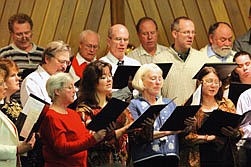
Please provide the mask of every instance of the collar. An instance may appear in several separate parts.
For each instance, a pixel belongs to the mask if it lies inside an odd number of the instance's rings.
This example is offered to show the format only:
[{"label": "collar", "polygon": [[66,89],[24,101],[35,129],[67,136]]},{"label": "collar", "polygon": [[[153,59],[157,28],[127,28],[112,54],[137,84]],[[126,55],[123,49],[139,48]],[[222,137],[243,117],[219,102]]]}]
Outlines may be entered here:
[{"label": "collar", "polygon": [[[88,61],[79,54],[79,51],[76,56],[77,61],[79,65],[80,65],[85,62],[88,64],[91,62],[89,61]],[[93,61],[97,60],[96,59],[96,57],[95,57]]]},{"label": "collar", "polygon": [[39,65],[36,71],[39,73],[42,78],[48,80],[50,78],[50,74],[46,71],[45,70],[41,65]]},{"label": "collar", "polygon": [[173,43],[171,46],[172,48],[178,55],[185,54],[189,55],[190,51],[190,47],[186,52],[180,53],[179,52],[175,50],[174,45]]},{"label": "collar", "polygon": [[[140,52],[139,56],[140,54],[140,56],[143,55],[150,55],[143,47],[141,43],[138,48],[139,48]],[[156,51],[154,55],[154,56],[159,54],[160,52],[161,54],[160,46],[158,43],[156,47]]]},{"label": "collar", "polygon": [[177,53],[180,58],[185,62],[190,52],[190,47],[186,52],[180,53],[179,52],[175,50],[174,45],[173,43],[171,46],[173,50]]},{"label": "collar", "polygon": [[223,56],[220,56],[213,51],[211,45],[208,45],[207,50],[208,59],[209,58],[215,56],[220,59],[222,60],[226,60],[228,57],[233,56],[231,51],[227,56],[221,57]]},{"label": "collar", "polygon": [[[112,62],[110,63],[116,64],[120,61],[115,57],[115,55],[114,57],[110,51],[109,51],[107,55],[105,56]],[[122,60],[121,61],[124,61],[124,59]],[[124,57],[125,58],[125,54]]]},{"label": "collar", "polygon": [[31,50],[28,52],[25,51],[20,49],[21,48],[19,48],[13,43],[11,43],[10,46],[16,50],[21,53],[26,53],[24,54],[35,52],[37,47],[38,46],[34,43],[32,43],[32,47],[33,46]]}]

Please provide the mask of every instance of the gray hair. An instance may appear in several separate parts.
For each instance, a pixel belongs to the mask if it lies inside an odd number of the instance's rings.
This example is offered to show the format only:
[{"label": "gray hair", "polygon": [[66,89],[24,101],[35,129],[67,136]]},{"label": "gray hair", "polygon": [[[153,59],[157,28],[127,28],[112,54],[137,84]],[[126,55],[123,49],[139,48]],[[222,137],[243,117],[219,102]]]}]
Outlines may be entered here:
[{"label": "gray hair", "polygon": [[56,90],[62,89],[64,85],[68,83],[73,81],[73,80],[70,74],[66,73],[58,72],[60,73],[57,73],[53,75],[47,80],[46,87],[47,92],[52,101],[54,101],[56,97],[55,93],[55,89]]},{"label": "gray hair", "polygon": [[158,70],[162,72],[161,68],[157,65],[152,63],[148,64],[143,64],[137,71],[134,77],[132,82],[132,86],[136,89],[141,92],[145,89],[143,82],[143,80],[146,74],[151,71],[156,70]]},{"label": "gray hair", "polygon": [[67,51],[71,54],[69,55],[72,55],[72,50],[70,46],[63,41],[59,40],[55,41],[53,41],[47,44],[47,45],[42,55],[42,64],[45,64],[45,57],[46,57],[50,58],[55,56],[56,54],[56,53],[60,52]]},{"label": "gray hair", "polygon": [[80,43],[84,41],[86,41],[86,36],[89,34],[94,34],[98,36],[98,40],[100,41],[100,37],[98,33],[94,31],[90,30],[85,30],[81,32],[79,36],[79,41]]}]

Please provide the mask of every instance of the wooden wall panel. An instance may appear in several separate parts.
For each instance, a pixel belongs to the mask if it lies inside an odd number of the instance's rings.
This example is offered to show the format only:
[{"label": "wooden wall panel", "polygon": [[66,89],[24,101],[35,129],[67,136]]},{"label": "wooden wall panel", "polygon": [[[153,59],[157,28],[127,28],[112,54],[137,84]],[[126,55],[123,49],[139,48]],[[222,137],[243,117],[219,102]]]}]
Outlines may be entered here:
[{"label": "wooden wall panel", "polygon": [[0,19],[1,21],[2,17],[4,9],[5,4],[7,0],[4,0],[0,1]]},{"label": "wooden wall panel", "polygon": [[39,44],[43,46],[46,46],[49,42],[54,40],[54,36],[56,32],[57,25],[59,21],[59,18],[61,11],[63,3],[63,0],[55,0],[57,1],[52,0],[50,2],[49,0],[48,10],[45,17],[43,26],[42,28],[41,37],[39,40]]},{"label": "wooden wall panel", "polygon": [[224,1],[225,5],[225,6],[228,12],[228,16],[230,19],[231,24],[234,31],[234,35],[236,36],[240,36],[245,30],[245,26],[242,18],[241,13],[239,10],[237,2],[233,0],[226,0]]},{"label": "wooden wall panel", "polygon": [[[166,38],[167,42],[169,45],[173,43],[173,39],[171,33],[171,23],[173,22],[174,18],[169,2],[166,0],[156,0],[156,5],[159,11],[161,20],[160,24],[162,24],[165,31]],[[159,34],[160,37],[163,34]],[[162,13],[164,14],[161,14]]]},{"label": "wooden wall panel", "polygon": [[17,12],[19,5],[19,1],[15,0],[6,0],[5,4],[4,9],[0,23],[0,47],[3,46],[8,45],[6,44],[10,43],[10,37],[8,27],[8,18]]},{"label": "wooden wall panel", "polygon": [[109,0],[106,0],[106,1],[102,17],[101,18],[100,25],[98,31],[99,36],[100,34],[100,48],[97,53],[98,58],[104,56],[107,52],[107,44],[108,30],[111,24],[111,19],[110,21],[111,15],[110,10],[111,12],[110,4]]},{"label": "wooden wall panel", "polygon": [[223,21],[228,23],[231,24],[230,21],[230,20],[228,16],[227,11],[224,4],[223,0],[211,0],[210,3],[211,1],[211,5],[213,9],[215,17],[216,17],[216,21]]},{"label": "wooden wall panel", "polygon": [[70,43],[73,50],[77,51],[79,40],[79,35],[84,29],[89,11],[91,4],[92,0],[82,0],[78,1],[74,16],[71,27],[67,42]]},{"label": "wooden wall panel", "polygon": [[138,38],[134,38],[137,37],[137,33],[136,28],[135,28],[138,21],[139,20],[134,20],[133,16],[129,7],[128,3],[125,3],[125,14],[127,17],[125,19],[125,24],[127,27],[130,35],[129,36],[130,40],[128,41],[131,43],[135,45],[133,46],[138,46],[140,42],[139,42]]},{"label": "wooden wall panel", "polygon": [[18,11],[22,13],[27,13],[25,14],[31,15],[32,11],[34,7],[35,0],[21,0],[20,5]]},{"label": "wooden wall panel", "polygon": [[213,11],[211,5],[210,0],[199,0],[198,2],[197,0],[197,5],[198,5],[202,20],[202,24],[203,23],[206,30],[206,34],[207,33],[210,26],[216,22],[216,19]]},{"label": "wooden wall panel", "polygon": [[49,0],[44,0],[42,1],[36,1],[35,3],[31,17],[33,21],[34,25],[33,26],[33,40],[36,44],[37,42],[38,44],[39,38],[41,38],[42,26],[43,28],[44,23],[45,15],[46,17],[47,8],[49,4]]},{"label": "wooden wall panel", "polygon": [[[98,52],[98,57],[103,56],[107,51],[107,33],[112,21],[111,16],[111,10],[115,9],[111,7],[110,0],[0,0],[0,47],[8,45],[11,41],[7,24],[9,17],[14,14],[20,12],[24,12],[31,16],[34,23],[33,34],[33,41],[44,48],[48,42],[59,39],[63,40],[70,44],[76,53],[78,47],[79,35],[80,32],[86,29],[91,29],[98,32],[100,35],[100,48]],[[125,23],[130,33],[130,41],[133,45],[138,46],[139,42],[135,28],[135,26],[139,19],[144,16],[148,16],[152,17],[156,20],[159,27],[159,37],[158,42],[165,45],[169,46],[173,41],[170,30],[170,25],[174,18],[181,16],[188,16],[194,21],[197,34],[195,40],[194,47],[199,49],[208,43],[207,35],[208,27],[217,21],[224,21],[230,23],[233,28],[234,35],[239,36],[244,33],[250,28],[251,24],[248,18],[248,14],[250,6],[250,0],[124,0],[124,5]]]},{"label": "wooden wall panel", "polygon": [[105,0],[93,0],[92,4],[90,8],[90,12],[88,17],[87,19],[87,23],[85,27],[85,29],[90,29],[96,31],[97,31],[99,26],[102,15],[104,8],[105,4]]},{"label": "wooden wall panel", "polygon": [[249,19],[248,20],[250,5],[250,0],[239,0],[237,1],[240,11],[240,13],[243,15],[241,16],[244,21],[245,25],[245,28],[248,29],[249,29],[251,25]]},{"label": "wooden wall panel", "polygon": [[67,39],[70,29],[73,18],[73,17],[77,2],[77,0],[64,0],[63,6],[62,7],[62,11],[59,17],[59,18],[55,34],[54,39],[59,40],[67,41]]}]

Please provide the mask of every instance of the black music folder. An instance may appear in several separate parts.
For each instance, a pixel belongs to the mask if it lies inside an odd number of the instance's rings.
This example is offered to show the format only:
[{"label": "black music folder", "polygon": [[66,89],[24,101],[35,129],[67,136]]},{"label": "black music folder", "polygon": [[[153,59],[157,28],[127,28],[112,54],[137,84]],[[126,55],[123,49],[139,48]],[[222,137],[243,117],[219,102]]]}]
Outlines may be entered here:
[{"label": "black music folder", "polygon": [[210,114],[206,121],[203,123],[201,128],[199,129],[198,130],[198,134],[203,134],[203,135],[207,134],[210,135],[223,136],[223,134],[221,132],[221,128],[223,127],[230,126],[233,128],[237,128],[240,124],[243,118],[242,115],[240,115],[223,111],[219,109],[217,109],[210,113]]},{"label": "black music folder", "polygon": [[187,127],[186,126],[184,123],[185,119],[187,119],[189,117],[194,117],[198,110],[200,109],[201,105],[195,105],[191,106],[177,106],[171,115],[165,122],[160,129],[160,131],[174,131],[183,130]]},{"label": "black music folder", "polygon": [[94,117],[90,123],[86,126],[89,130],[98,131],[102,129],[106,129],[109,125],[111,123],[116,121],[116,120],[122,112],[126,109],[129,104],[129,103],[123,101],[115,98],[111,98],[113,99],[110,99],[104,108]]},{"label": "black music folder", "polygon": [[[118,66],[113,77],[113,88],[116,89],[121,89],[127,86],[128,85],[128,81],[130,76],[131,76],[133,80],[133,78],[135,74],[139,68],[141,66],[128,66],[124,65],[122,66]],[[159,63],[155,64],[157,65],[162,69],[163,75],[162,75],[164,80],[165,79],[172,65],[172,63]]]},{"label": "black music folder", "polygon": [[20,131],[20,136],[24,138],[28,141],[31,139],[33,133],[39,132],[38,131],[43,120],[46,114],[49,109],[50,104],[46,102],[38,97],[32,94],[30,94],[26,103],[23,109],[18,118],[16,123],[18,131]]},{"label": "black music folder", "polygon": [[150,106],[147,110],[138,117],[128,129],[129,130],[131,130],[137,128],[141,128],[142,126],[142,124],[147,118],[154,119],[154,115],[158,116],[161,110],[165,108],[166,106],[172,102],[171,100],[168,104],[162,104],[154,105]]},{"label": "black music folder", "polygon": [[118,66],[113,77],[113,88],[116,89],[121,89],[127,86],[128,86],[128,81],[130,76],[131,76],[133,80],[133,78],[135,74],[139,68],[139,66],[128,66],[122,65],[124,66]]},{"label": "black music folder", "polygon": [[197,79],[198,73],[205,67],[211,67],[216,68],[214,69],[218,72],[220,79],[221,80],[222,80],[226,79],[229,74],[231,74],[231,73],[237,66],[237,64],[235,63],[205,63],[202,67],[193,78],[193,79]]},{"label": "black music folder", "polygon": [[172,63],[156,63],[156,65],[157,65],[161,68],[163,73],[162,76],[165,81],[165,79],[172,66]]},{"label": "black music folder", "polygon": [[241,94],[242,93],[246,90],[250,88],[251,88],[251,84],[244,84],[235,82],[231,82],[229,87],[229,91],[228,98],[232,100],[231,101],[235,104],[236,107],[238,99]]}]

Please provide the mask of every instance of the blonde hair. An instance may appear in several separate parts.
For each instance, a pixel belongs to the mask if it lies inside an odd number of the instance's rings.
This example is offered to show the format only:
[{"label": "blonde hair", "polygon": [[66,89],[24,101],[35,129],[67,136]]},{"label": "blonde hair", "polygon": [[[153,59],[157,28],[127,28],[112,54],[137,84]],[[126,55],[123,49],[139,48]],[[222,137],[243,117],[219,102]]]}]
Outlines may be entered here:
[{"label": "blonde hair", "polygon": [[[152,71],[157,70],[162,72],[161,68],[157,65],[152,63],[148,64],[145,64],[140,67],[137,71],[134,77],[132,82],[132,86],[136,89],[141,92],[145,89],[143,82],[143,80],[147,73],[151,72]],[[161,86],[162,87],[163,85],[163,81]]]}]

